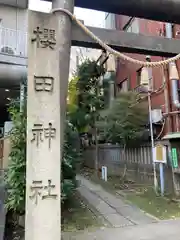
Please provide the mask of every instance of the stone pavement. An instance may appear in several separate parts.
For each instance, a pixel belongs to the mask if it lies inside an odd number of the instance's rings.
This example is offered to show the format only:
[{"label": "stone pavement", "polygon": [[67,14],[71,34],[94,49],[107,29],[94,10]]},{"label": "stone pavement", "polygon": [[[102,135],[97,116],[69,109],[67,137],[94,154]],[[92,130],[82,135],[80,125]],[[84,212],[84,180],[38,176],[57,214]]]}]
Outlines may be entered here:
[{"label": "stone pavement", "polygon": [[159,239],[168,240],[176,240],[180,239],[180,220],[158,221],[152,217],[146,214],[137,208],[127,203],[122,199],[111,194],[107,192],[99,185],[93,183],[81,176],[79,176],[76,178],[82,182],[78,190],[84,199],[86,199],[90,206],[96,210],[104,219],[108,223],[109,227],[102,227],[99,229],[94,230],[75,233],[64,233],[62,239],[66,240],[106,240],[161,240]]},{"label": "stone pavement", "polygon": [[63,236],[63,240],[112,240],[162,240],[160,239],[167,240],[179,240],[180,238],[180,220],[170,220],[168,221],[161,221],[157,223],[152,223],[145,225],[139,225],[129,226],[125,228],[108,228],[100,229],[96,231],[92,232],[85,232],[77,234],[69,235],[65,235]]},{"label": "stone pavement", "polygon": [[135,206],[131,205],[123,200],[122,198],[115,196],[105,191],[101,186],[94,183],[88,180],[81,176],[77,176],[77,180],[81,181],[80,182],[80,186],[78,190],[83,198],[87,201],[89,205],[99,213],[101,217],[102,218],[107,222],[110,227],[124,227],[142,224],[146,224],[158,221],[156,219],[148,215]]}]

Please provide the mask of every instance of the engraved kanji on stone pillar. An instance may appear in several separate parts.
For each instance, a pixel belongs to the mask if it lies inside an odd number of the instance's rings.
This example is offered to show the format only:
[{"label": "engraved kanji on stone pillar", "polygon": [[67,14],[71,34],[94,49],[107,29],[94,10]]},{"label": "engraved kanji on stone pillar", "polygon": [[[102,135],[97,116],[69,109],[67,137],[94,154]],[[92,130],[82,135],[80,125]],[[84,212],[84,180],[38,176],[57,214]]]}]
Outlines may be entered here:
[{"label": "engraved kanji on stone pillar", "polygon": [[46,139],[48,139],[48,144],[49,150],[51,147],[51,142],[54,137],[55,139],[56,134],[56,130],[53,126],[52,128],[52,123],[49,123],[49,126],[46,128],[44,128],[44,134]]},{"label": "engraved kanji on stone pillar", "polygon": [[31,142],[35,142],[37,147],[39,146],[40,142],[44,141],[43,140],[43,125],[41,124],[34,124],[34,127],[32,129],[33,139],[32,137]]},{"label": "engraved kanji on stone pillar", "polygon": [[48,179],[48,184],[46,185],[44,185],[42,180],[34,180],[32,181],[32,185],[30,187],[30,195],[29,197],[34,203],[36,206],[39,202],[39,201],[47,199],[57,199],[57,197],[58,195],[52,192],[55,188],[56,187],[55,184],[52,184],[52,180],[50,179]]},{"label": "engraved kanji on stone pillar", "polygon": [[46,139],[48,140],[48,146],[50,150],[51,146],[51,142],[54,137],[55,139],[56,133],[56,129],[53,127],[51,122],[47,125],[49,126],[45,128],[44,129],[43,124],[34,124],[34,127],[32,129],[33,138],[31,140],[32,143],[36,142],[35,143],[38,148],[41,141],[42,142],[43,142],[45,138]]},{"label": "engraved kanji on stone pillar", "polygon": [[53,50],[55,45],[56,45],[56,33],[54,29],[43,28],[41,29],[38,25],[33,31],[34,36],[31,40],[31,41],[36,43],[37,48],[41,48],[39,47],[45,48],[49,48]]},{"label": "engraved kanji on stone pillar", "polygon": [[49,76],[34,76],[34,87],[35,91],[40,92],[38,91],[53,92],[54,84],[54,78]]},{"label": "engraved kanji on stone pillar", "polygon": [[31,193],[32,193],[29,197],[32,201],[33,199],[35,204],[39,203],[38,202],[38,200],[41,196],[42,194],[43,185],[42,187],[42,181],[37,181],[33,180],[32,183],[31,187],[30,188]]},{"label": "engraved kanji on stone pillar", "polygon": [[48,185],[44,186],[44,188],[46,191],[42,197],[43,201],[45,199],[49,199],[49,198],[53,199],[57,199],[57,194],[52,193],[53,189],[56,187],[53,183],[52,185],[52,180],[49,179],[48,181]]}]

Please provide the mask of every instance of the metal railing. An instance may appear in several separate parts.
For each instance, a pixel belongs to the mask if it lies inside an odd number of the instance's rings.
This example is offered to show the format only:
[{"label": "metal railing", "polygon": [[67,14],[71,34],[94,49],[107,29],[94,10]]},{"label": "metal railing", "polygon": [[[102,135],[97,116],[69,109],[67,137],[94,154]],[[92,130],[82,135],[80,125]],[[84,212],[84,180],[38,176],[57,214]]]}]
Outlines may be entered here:
[{"label": "metal railing", "polygon": [[22,31],[13,29],[5,28],[1,27],[0,30],[0,52],[3,53],[11,55],[21,56],[23,57],[27,57],[27,33]]}]

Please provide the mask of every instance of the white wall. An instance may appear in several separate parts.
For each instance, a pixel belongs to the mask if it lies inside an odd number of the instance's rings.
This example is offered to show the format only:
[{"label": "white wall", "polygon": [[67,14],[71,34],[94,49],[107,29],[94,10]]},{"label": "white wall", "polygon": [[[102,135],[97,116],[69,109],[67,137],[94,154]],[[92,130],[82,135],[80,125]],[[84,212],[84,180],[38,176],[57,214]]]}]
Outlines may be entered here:
[{"label": "white wall", "polygon": [[28,0],[0,0],[0,4],[1,4],[9,6],[17,7],[23,9],[27,9],[28,7]]},{"label": "white wall", "polygon": [[0,5],[0,20],[1,18],[0,27],[0,50],[5,47],[7,47],[13,50],[14,54],[24,56],[28,55],[27,54],[27,28],[28,10],[26,9],[21,9],[13,7],[8,6]]},{"label": "white wall", "polygon": [[27,9],[21,9],[13,7],[8,6],[0,5],[0,15],[1,23],[2,27],[20,30],[26,32],[27,32],[27,20],[28,14]]}]

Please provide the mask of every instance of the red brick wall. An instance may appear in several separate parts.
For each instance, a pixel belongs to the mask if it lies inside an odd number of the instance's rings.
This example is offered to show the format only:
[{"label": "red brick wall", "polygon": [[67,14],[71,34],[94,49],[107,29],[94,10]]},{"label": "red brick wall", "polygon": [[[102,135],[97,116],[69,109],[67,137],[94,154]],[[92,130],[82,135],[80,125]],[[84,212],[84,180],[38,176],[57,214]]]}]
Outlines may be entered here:
[{"label": "red brick wall", "polygon": [[[135,88],[137,85],[137,71],[141,67],[136,65],[120,59],[118,60],[117,77],[117,84],[118,84],[125,79],[127,78],[131,79],[129,84],[131,89]],[[149,20],[141,19],[139,19],[139,23],[140,33],[145,35],[154,36],[164,36],[165,34],[165,24],[161,22],[157,22]],[[163,91],[159,94],[153,95],[152,98],[152,108],[162,108],[163,112],[165,112],[165,102],[164,93]],[[162,69],[160,68],[153,68],[153,87],[154,89],[158,89],[162,84],[163,80]],[[126,16],[120,15],[122,16],[116,16],[116,25],[117,29],[122,30],[125,25],[127,24],[130,19],[131,18]],[[179,39],[180,39],[180,26],[175,25],[174,28],[174,36]],[[132,54],[126,54],[136,59],[143,60],[145,60],[146,55]],[[176,125],[175,116],[173,116],[170,121],[172,122],[171,127],[172,127],[172,131],[176,131],[177,127]],[[171,89],[169,89],[169,94],[170,110],[171,111],[177,110],[172,105],[171,100],[172,100],[170,95]],[[158,61],[162,59],[162,57],[154,57],[156,56],[152,57],[151,58],[152,61]],[[177,65],[180,72],[180,59],[177,63]],[[179,31],[179,36],[175,33]],[[170,88],[170,83],[168,83],[169,88]]]}]

